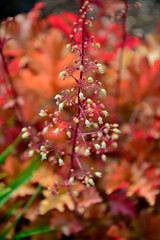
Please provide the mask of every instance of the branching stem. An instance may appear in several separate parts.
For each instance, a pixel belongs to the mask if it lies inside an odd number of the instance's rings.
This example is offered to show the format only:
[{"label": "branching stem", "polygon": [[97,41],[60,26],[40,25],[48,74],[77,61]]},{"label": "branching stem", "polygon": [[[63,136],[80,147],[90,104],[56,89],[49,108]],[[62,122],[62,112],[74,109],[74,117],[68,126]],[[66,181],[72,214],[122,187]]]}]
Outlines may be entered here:
[{"label": "branching stem", "polygon": [[[70,167],[68,175],[68,180],[70,177],[71,173],[71,169],[75,168],[74,167],[75,148],[76,144],[77,136],[78,135],[79,121],[76,125],[76,126],[73,139],[72,148],[70,163]],[[78,112],[77,117],[79,120],[80,122],[81,108],[81,101],[79,97],[79,94],[81,90],[82,81],[83,75],[83,71],[80,71],[80,75],[78,85]],[[82,44],[81,42],[82,46],[81,59],[81,64],[83,67],[84,63],[84,49],[85,33],[85,19],[83,20],[82,29]]]}]

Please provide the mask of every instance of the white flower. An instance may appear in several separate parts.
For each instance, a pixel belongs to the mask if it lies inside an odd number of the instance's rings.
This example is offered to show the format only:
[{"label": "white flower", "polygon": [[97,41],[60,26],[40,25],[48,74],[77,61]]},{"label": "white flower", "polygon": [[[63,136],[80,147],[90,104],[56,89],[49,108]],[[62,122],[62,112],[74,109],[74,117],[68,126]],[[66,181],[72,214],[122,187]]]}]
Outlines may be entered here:
[{"label": "white flower", "polygon": [[95,186],[95,184],[93,180],[93,179],[90,178],[88,181],[89,184],[93,186]]},{"label": "white flower", "polygon": [[66,71],[62,71],[61,73],[60,71],[59,78],[62,78],[60,79],[64,80],[64,76],[66,73]]},{"label": "white flower", "polygon": [[118,129],[116,128],[115,128],[111,130],[115,133],[119,133],[118,134],[122,132]]},{"label": "white flower", "polygon": [[97,123],[95,123],[92,125],[96,128],[98,128],[99,127]]},{"label": "white flower", "polygon": [[101,156],[101,160],[104,162],[106,162],[107,158],[105,154],[102,154]]},{"label": "white flower", "polygon": [[75,148],[75,152],[77,152],[79,148],[78,146],[76,147]]},{"label": "white flower", "polygon": [[98,117],[98,122],[100,125],[103,121],[102,117]]},{"label": "white flower", "polygon": [[113,134],[112,137],[113,140],[117,140],[119,137],[117,134]]},{"label": "white flower", "polygon": [[79,69],[81,70],[79,71],[83,71],[83,67],[84,69],[83,65],[80,65]]},{"label": "white flower", "polygon": [[79,93],[79,98],[82,100],[84,96],[82,92]]},{"label": "white flower", "polygon": [[42,161],[46,159],[47,159],[47,154],[48,153],[45,152],[41,153],[41,159]]},{"label": "white flower", "polygon": [[59,110],[63,110],[64,104],[65,103],[60,103],[59,106]]},{"label": "white flower", "polygon": [[102,111],[103,115],[106,117],[109,115],[107,111]]},{"label": "white flower", "polygon": [[100,44],[98,43],[96,43],[96,47],[99,48],[100,48]]},{"label": "white flower", "polygon": [[119,124],[115,123],[111,126],[113,126],[115,128],[119,127]]},{"label": "white flower", "polygon": [[95,147],[98,151],[100,149],[100,145],[98,144],[94,144]]},{"label": "white flower", "polygon": [[34,150],[33,149],[28,152],[28,156],[31,157],[34,155]]},{"label": "white flower", "polygon": [[104,71],[101,64],[97,64],[96,67],[97,65],[98,71],[101,75],[102,73],[103,75]]},{"label": "white flower", "polygon": [[89,77],[88,80],[88,82],[93,82],[93,78],[91,77]]},{"label": "white flower", "polygon": [[88,98],[87,101],[87,103],[91,103],[92,100]]},{"label": "white flower", "polygon": [[46,112],[43,110],[41,110],[39,114],[39,116],[43,117],[47,116]]},{"label": "white flower", "polygon": [[91,154],[89,149],[87,148],[85,152],[84,153],[85,156],[89,156]]},{"label": "white flower", "polygon": [[95,66],[100,67],[102,68],[102,64],[98,64]]},{"label": "white flower", "polygon": [[85,184],[87,184],[89,180],[88,176],[87,178],[86,176],[84,180],[85,182]]},{"label": "white flower", "polygon": [[105,89],[101,89],[101,92],[104,97],[106,94],[106,90]]},{"label": "white flower", "polygon": [[99,138],[103,136],[103,133],[102,132],[98,132],[97,135]]},{"label": "white flower", "polygon": [[86,127],[90,127],[91,126],[91,122],[90,124],[89,120],[86,119],[85,121]]},{"label": "white flower", "polygon": [[75,123],[79,123],[79,119],[75,117],[73,120]]},{"label": "white flower", "polygon": [[42,145],[40,148],[40,151],[44,151],[45,150],[45,146]]},{"label": "white flower", "polygon": [[44,128],[42,132],[43,133],[47,133],[48,129],[48,126]]},{"label": "white flower", "polygon": [[56,134],[54,135],[58,135],[60,131],[60,130],[61,129],[57,128],[52,132]]},{"label": "white flower", "polygon": [[95,174],[94,172],[95,176],[101,178],[102,177],[102,173],[100,172],[95,172]]},{"label": "white flower", "polygon": [[26,132],[28,129],[25,127],[23,127],[21,131],[24,132]]},{"label": "white flower", "polygon": [[60,100],[62,96],[58,94],[54,97],[54,99],[59,100]]},{"label": "white flower", "polygon": [[67,44],[66,47],[69,51],[71,48],[71,44]]},{"label": "white flower", "polygon": [[69,183],[73,183],[74,181],[74,177],[72,177],[69,179]]},{"label": "white flower", "polygon": [[22,139],[24,139],[28,138],[29,134],[27,131],[22,134]]},{"label": "white flower", "polygon": [[101,147],[101,148],[105,149],[106,147],[106,143],[103,141],[102,140]]},{"label": "white flower", "polygon": [[75,44],[74,49],[78,49],[78,46],[76,45]]},{"label": "white flower", "polygon": [[66,133],[69,139],[71,136],[71,132],[70,131],[66,131],[68,132]]},{"label": "white flower", "polygon": [[58,162],[59,166],[63,166],[64,164],[63,160],[60,158],[59,158]]}]

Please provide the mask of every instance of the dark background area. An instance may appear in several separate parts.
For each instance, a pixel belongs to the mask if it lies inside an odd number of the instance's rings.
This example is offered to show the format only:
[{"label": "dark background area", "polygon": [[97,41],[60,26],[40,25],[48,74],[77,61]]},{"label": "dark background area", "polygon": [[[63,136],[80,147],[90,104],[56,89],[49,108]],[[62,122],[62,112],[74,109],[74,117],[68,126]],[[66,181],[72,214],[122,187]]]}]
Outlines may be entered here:
[{"label": "dark background area", "polygon": [[[128,12],[127,23],[128,31],[133,33],[134,34],[140,33],[142,36],[146,33],[155,31],[155,26],[158,21],[159,18],[160,20],[160,0],[138,0],[142,7],[136,8],[130,8]],[[14,16],[19,13],[26,12],[27,12],[35,5],[33,4],[39,1],[37,0],[0,0],[0,20],[4,19],[9,16]],[[76,12],[78,8],[78,2],[75,0],[42,0],[46,3],[43,11],[43,15],[44,17],[51,13],[55,13],[59,14],[62,11],[71,11]],[[129,0],[129,4],[133,4],[137,1],[133,0]],[[111,1],[109,0],[102,0],[105,1]]]}]

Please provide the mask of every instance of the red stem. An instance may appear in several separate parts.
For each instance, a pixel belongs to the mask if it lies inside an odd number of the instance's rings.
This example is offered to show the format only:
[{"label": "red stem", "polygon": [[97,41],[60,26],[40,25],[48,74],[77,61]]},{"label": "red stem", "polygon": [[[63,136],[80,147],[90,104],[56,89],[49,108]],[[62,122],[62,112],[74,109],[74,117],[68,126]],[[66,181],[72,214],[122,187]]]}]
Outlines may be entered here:
[{"label": "red stem", "polygon": [[[70,167],[68,175],[68,180],[70,177],[71,173],[71,169],[75,168],[74,167],[74,163],[75,149],[77,137],[78,130],[79,126],[79,121],[76,125],[76,126],[73,139],[72,151],[71,154]],[[77,116],[79,120],[80,122],[80,119],[79,119],[81,114],[81,102],[79,96],[79,94],[81,90],[82,81],[83,75],[83,71],[80,71],[79,83],[78,88],[78,112]],[[85,33],[85,19],[83,20],[82,29],[82,45],[81,62],[82,67],[84,63],[84,49]]]},{"label": "red stem", "polygon": [[15,110],[18,118],[24,127],[26,125],[24,115],[23,117],[23,113],[21,107],[17,101],[18,97],[18,95],[12,81],[8,68],[5,58],[4,54],[3,53],[2,46],[0,49],[0,54],[2,61],[5,73],[7,77],[6,82],[6,86],[7,84],[7,79],[8,81],[9,88],[12,90],[14,101],[15,99]]}]

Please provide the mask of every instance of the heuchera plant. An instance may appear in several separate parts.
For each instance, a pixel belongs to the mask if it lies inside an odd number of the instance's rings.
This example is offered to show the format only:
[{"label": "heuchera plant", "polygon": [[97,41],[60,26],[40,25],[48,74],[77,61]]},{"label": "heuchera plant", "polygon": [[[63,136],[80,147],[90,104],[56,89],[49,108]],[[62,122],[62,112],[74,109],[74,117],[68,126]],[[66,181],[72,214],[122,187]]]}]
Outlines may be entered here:
[{"label": "heuchera plant", "polygon": [[[100,43],[94,43],[94,37],[87,34],[87,28],[92,27],[93,17],[88,17],[88,12],[92,10],[90,6],[89,1],[85,1],[79,12],[78,21],[74,23],[73,35],[70,35],[71,43],[67,44],[67,49],[77,53],[77,58],[74,62],[74,67],[66,66],[64,71],[60,72],[59,77],[62,82],[65,78],[70,77],[74,79],[75,83],[71,89],[66,89],[54,97],[58,109],[53,113],[49,114],[47,110],[42,110],[39,114],[42,118],[46,118],[45,127],[39,135],[43,138],[50,128],[52,130],[54,135],[59,135],[63,132],[66,134],[67,140],[60,145],[55,145],[49,140],[41,140],[36,149],[40,154],[42,160],[49,159],[49,161],[55,164],[57,163],[61,167],[69,164],[68,173],[66,171],[64,185],[57,182],[54,183],[53,195],[58,194],[59,189],[63,187],[67,188],[69,194],[74,202],[76,209],[76,203],[73,195],[71,191],[71,187],[76,180],[80,181],[88,187],[95,185],[94,181],[94,177],[100,178],[103,173],[96,171],[91,167],[91,169],[85,169],[83,166],[83,161],[85,161],[92,156],[96,159],[97,157],[101,157],[102,161],[106,161],[106,154],[109,146],[115,147],[118,145],[115,141],[118,137],[119,132],[117,123],[111,124],[105,122],[109,114],[105,109],[104,104],[100,101],[103,96],[106,96],[106,90],[102,88],[102,83],[99,81],[92,78],[92,72],[96,71],[100,74],[103,74],[103,69],[102,65],[96,61],[90,61],[85,56],[87,49],[92,50],[92,51],[100,48]],[[32,134],[30,128],[22,128],[22,138],[26,138]],[[33,147],[36,144],[32,142],[30,145],[32,149],[29,151],[30,157],[34,152]],[[68,111],[74,114],[72,115],[67,115]]]}]

